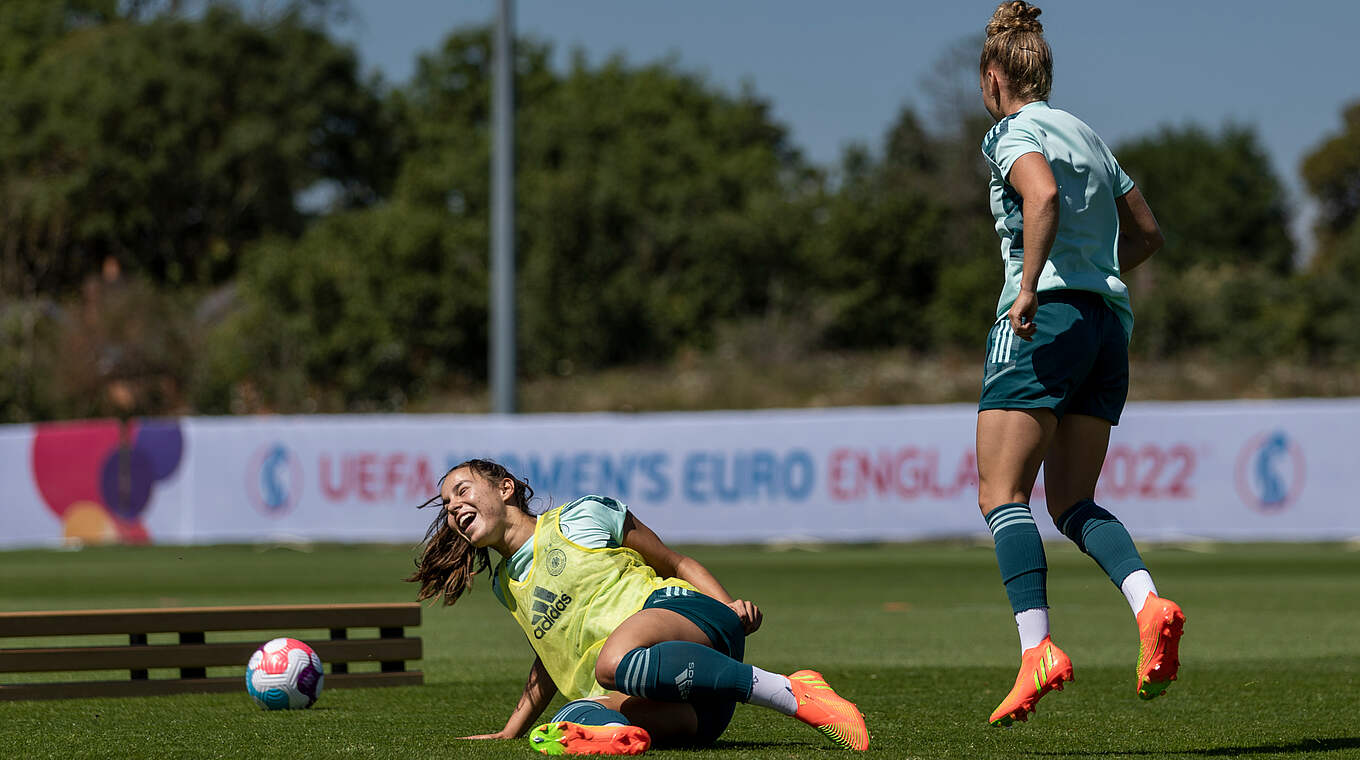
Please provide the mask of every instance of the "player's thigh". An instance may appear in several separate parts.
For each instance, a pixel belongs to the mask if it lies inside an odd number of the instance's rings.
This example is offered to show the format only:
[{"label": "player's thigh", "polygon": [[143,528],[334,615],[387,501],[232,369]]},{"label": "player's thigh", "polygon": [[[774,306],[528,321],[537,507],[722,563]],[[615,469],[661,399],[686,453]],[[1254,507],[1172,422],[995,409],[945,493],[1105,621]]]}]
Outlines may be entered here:
[{"label": "player's thigh", "polygon": [[984,515],[992,509],[1003,504],[1016,502],[1027,503],[1038,471],[1057,425],[1057,417],[1050,409],[986,409],[979,412],[977,423],[977,458],[979,478],[979,505]]},{"label": "player's thigh", "polygon": [[641,609],[623,621],[606,640],[597,659],[596,670],[597,681],[607,688],[612,688],[614,676],[619,662],[630,650],[668,641],[685,641],[712,647],[712,642],[700,627],[684,616],[671,610],[656,608]]},{"label": "player's thigh", "polygon": [[1084,414],[1068,413],[1058,424],[1044,461],[1046,501],[1049,513],[1055,520],[1076,502],[1083,499],[1093,499],[1108,447],[1111,425],[1109,420]]}]

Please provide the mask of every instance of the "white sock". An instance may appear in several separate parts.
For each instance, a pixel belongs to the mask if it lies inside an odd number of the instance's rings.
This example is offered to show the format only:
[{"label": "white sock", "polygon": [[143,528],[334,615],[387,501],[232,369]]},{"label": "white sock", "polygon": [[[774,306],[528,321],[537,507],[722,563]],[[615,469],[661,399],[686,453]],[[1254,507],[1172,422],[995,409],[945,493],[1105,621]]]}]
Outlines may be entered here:
[{"label": "white sock", "polygon": [[1146,600],[1148,593],[1156,594],[1157,590],[1149,573],[1145,570],[1138,570],[1127,576],[1120,586],[1121,590],[1136,617],[1141,611]]},{"label": "white sock", "polygon": [[797,700],[792,691],[789,679],[782,675],[765,671],[752,665],[752,691],[747,703],[770,708],[787,715],[793,715],[797,710]]},{"label": "white sock", "polygon": [[1020,637],[1022,652],[1039,645],[1050,633],[1048,614],[1048,608],[1035,608],[1014,614]]}]

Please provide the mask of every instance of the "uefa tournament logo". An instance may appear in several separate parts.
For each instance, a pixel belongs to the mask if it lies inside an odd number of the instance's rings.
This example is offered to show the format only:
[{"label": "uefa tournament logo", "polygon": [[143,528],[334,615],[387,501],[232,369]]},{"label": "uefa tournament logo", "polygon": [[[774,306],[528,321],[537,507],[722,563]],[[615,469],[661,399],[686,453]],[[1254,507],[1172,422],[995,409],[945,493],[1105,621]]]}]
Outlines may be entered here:
[{"label": "uefa tournament logo", "polygon": [[252,502],[264,514],[274,517],[281,516],[293,508],[301,495],[303,480],[300,462],[284,444],[276,442],[263,447],[253,456],[247,472],[247,489]]},{"label": "uefa tournament logo", "polygon": [[1235,475],[1239,494],[1247,505],[1258,512],[1273,514],[1284,511],[1295,501],[1303,488],[1305,473],[1305,459],[1301,448],[1282,429],[1258,434],[1248,441],[1238,456]]}]

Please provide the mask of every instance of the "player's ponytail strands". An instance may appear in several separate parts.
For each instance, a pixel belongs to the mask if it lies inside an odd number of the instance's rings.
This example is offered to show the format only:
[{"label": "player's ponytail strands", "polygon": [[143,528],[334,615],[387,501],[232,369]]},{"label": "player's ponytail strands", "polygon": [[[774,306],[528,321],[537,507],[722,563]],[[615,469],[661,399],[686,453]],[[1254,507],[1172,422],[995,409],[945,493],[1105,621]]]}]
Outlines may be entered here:
[{"label": "player's ponytail strands", "polygon": [[[416,570],[404,580],[421,584],[417,599],[421,601],[442,596],[443,605],[452,605],[472,586],[475,576],[490,567],[488,549],[474,547],[447,524],[447,517],[442,508],[427,530],[420,556],[415,562]],[[493,484],[507,478],[515,482],[510,504],[528,513],[533,490],[527,483],[511,474],[504,466],[489,460],[471,459],[452,468],[438,481],[441,488],[444,479],[455,470],[466,467]],[[441,497],[437,496],[420,506],[441,506]]]},{"label": "player's ponytail strands", "polygon": [[417,600],[422,601],[442,596],[443,605],[453,605],[464,592],[472,587],[475,575],[488,568],[490,564],[488,549],[474,547],[447,524],[447,515],[441,510],[427,530],[421,553],[415,564],[416,570],[404,580],[420,584]]},{"label": "player's ponytail strands", "polygon": [[1021,0],[1009,0],[998,7],[986,27],[986,39],[981,53],[980,70],[984,71],[993,64],[999,67],[1006,77],[1011,94],[1024,101],[1048,100],[1051,91],[1053,64],[1052,52],[1043,36],[1043,26],[1037,19],[1041,12],[1039,8]]}]

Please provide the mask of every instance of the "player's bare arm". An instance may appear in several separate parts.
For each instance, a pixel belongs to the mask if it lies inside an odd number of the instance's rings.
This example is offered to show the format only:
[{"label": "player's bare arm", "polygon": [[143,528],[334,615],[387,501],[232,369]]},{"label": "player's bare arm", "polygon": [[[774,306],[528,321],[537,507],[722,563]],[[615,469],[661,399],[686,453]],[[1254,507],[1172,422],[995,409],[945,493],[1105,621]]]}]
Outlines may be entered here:
[{"label": "player's bare arm", "polygon": [[1038,308],[1037,291],[1039,277],[1048,259],[1057,234],[1059,207],[1057,184],[1050,166],[1043,153],[1031,152],[1022,156],[1013,164],[1008,181],[1022,197],[1024,259],[1020,291],[1009,312],[1009,318],[1015,334],[1025,340],[1031,340],[1035,332],[1033,321]]},{"label": "player's bare arm", "polygon": [[660,576],[680,578],[690,583],[702,593],[726,604],[733,609],[741,620],[747,635],[758,630],[764,617],[757,606],[749,601],[735,599],[706,567],[693,558],[675,551],[668,546],[647,526],[629,512],[623,525],[622,540],[623,545],[638,552]]},{"label": "player's bare arm", "polygon": [[536,657],[529,673],[524,690],[514,710],[501,731],[494,733],[460,737],[466,739],[510,739],[524,736],[546,708],[558,691],[541,660]]},{"label": "player's bare arm", "polygon": [[1140,190],[1135,186],[1131,191],[1116,199],[1116,208],[1118,213],[1120,228],[1118,247],[1118,259],[1121,273],[1128,272],[1140,265],[1158,251],[1165,242],[1158,223]]}]

